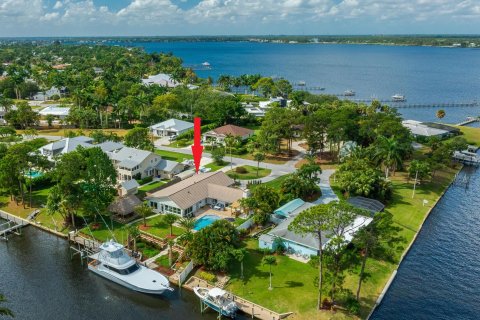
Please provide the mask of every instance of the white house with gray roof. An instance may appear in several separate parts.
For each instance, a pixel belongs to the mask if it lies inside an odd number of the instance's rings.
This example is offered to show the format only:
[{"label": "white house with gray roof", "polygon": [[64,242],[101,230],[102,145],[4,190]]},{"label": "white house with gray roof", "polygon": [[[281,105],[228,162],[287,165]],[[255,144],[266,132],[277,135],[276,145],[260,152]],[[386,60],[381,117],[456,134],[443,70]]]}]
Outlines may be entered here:
[{"label": "white house with gray roof", "polygon": [[153,135],[157,137],[177,136],[188,131],[189,130],[193,129],[193,123],[185,121],[172,118],[172,119],[167,120],[149,127]]},{"label": "white house with gray roof", "polygon": [[168,187],[150,194],[146,198],[149,205],[155,212],[176,214],[180,216],[193,216],[198,210],[206,205],[213,205],[221,202],[225,207],[246,196],[246,192],[240,189],[231,187],[235,182],[222,171],[197,174]]}]

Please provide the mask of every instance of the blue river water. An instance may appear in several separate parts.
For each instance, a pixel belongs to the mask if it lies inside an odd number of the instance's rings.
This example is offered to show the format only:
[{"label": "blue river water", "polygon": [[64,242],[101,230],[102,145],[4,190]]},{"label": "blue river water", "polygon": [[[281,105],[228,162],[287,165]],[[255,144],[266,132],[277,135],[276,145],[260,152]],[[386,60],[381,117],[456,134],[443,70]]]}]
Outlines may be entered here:
[{"label": "blue river water", "polygon": [[471,173],[470,187],[451,186],[444,196],[433,210],[420,232],[416,241],[400,266],[396,277],[380,305],[370,319],[376,320],[393,319],[397,320],[424,319],[453,319],[472,320],[480,318],[480,243],[479,231],[480,227],[480,199],[478,195],[480,188],[480,170],[473,170],[467,167],[463,172]]},{"label": "blue river water", "polygon": [[[144,48],[148,52],[170,52],[182,58],[186,66],[199,67],[196,74],[205,78],[210,76],[215,79],[221,74],[235,75],[260,73],[265,76],[283,77],[293,82],[306,81],[306,87],[324,86],[325,91],[316,93],[340,94],[347,90],[354,90],[357,94],[355,99],[369,99],[373,97],[388,101],[394,93],[405,95],[408,104],[434,104],[480,100],[480,50],[431,47],[322,44],[286,44],[239,42],[145,42],[141,43],[127,44]],[[467,117],[480,115],[480,107],[442,107],[446,112],[446,116],[442,121],[449,123],[458,123]],[[434,115],[439,108],[401,108],[399,110],[405,118],[427,121],[438,121]],[[206,70],[200,66],[204,62],[209,62],[212,69]]]}]

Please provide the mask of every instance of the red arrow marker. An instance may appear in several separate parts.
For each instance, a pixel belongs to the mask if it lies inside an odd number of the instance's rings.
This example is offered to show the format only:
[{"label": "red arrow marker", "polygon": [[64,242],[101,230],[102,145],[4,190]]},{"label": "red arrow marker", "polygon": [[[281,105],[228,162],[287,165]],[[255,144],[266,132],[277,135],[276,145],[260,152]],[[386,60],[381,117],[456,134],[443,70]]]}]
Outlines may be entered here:
[{"label": "red arrow marker", "polygon": [[203,150],[203,146],[201,144],[201,118],[196,117],[198,118],[194,118],[194,143],[191,147],[192,149],[192,153],[194,160],[195,169],[197,174],[198,174],[199,168]]}]

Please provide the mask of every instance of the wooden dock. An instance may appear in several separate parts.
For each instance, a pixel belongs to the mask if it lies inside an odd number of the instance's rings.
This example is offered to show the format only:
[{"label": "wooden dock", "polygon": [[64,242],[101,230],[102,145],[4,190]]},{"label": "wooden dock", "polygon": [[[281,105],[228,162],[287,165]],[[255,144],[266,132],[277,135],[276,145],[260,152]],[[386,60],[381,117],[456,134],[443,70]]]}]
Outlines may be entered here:
[{"label": "wooden dock", "polygon": [[464,126],[475,122],[479,122],[480,120],[479,118],[472,117],[468,117],[466,120],[455,125],[458,126]]},{"label": "wooden dock", "polygon": [[[281,314],[268,309],[252,302],[235,295],[229,292],[228,297],[234,301],[235,301],[240,310],[254,318],[265,320],[277,320],[286,318],[294,313],[291,312]],[[193,275],[183,286],[183,287],[193,291],[194,287],[198,286],[210,288],[215,288],[204,280],[198,278]]]},{"label": "wooden dock", "polygon": [[0,224],[0,238],[4,239],[4,240],[8,241],[8,234],[14,233],[15,234],[19,234],[20,230],[24,227],[30,224],[29,220],[18,217],[11,214],[2,210],[0,210],[0,218],[1,218],[7,221],[7,222]]},{"label": "wooden dock", "polygon": [[[372,103],[373,101],[377,101],[381,103],[387,103],[392,104],[393,107],[398,108],[437,108],[458,107],[476,107],[480,106],[480,102],[475,101],[463,102],[439,103],[415,103],[417,104],[408,103],[405,101],[395,101],[391,99],[348,99],[354,102],[361,103]],[[350,97],[344,97],[347,99]]]}]

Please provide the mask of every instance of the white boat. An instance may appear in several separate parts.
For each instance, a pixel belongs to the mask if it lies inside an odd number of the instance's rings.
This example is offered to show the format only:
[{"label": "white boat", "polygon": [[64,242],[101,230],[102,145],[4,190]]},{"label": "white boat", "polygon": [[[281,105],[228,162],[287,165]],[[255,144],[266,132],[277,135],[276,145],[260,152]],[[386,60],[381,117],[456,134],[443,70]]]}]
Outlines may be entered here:
[{"label": "white boat", "polygon": [[344,96],[355,96],[356,92],[355,94],[355,91],[351,90],[348,90],[344,91]]},{"label": "white boat", "polygon": [[193,289],[196,295],[207,305],[214,310],[218,312],[227,317],[234,318],[238,307],[236,303],[232,300],[228,298],[227,292],[219,288],[212,288],[212,289],[201,287],[194,287]]},{"label": "white boat", "polygon": [[402,102],[406,101],[406,99],[404,95],[398,94],[396,94],[392,96],[393,101],[396,102]]},{"label": "white boat", "polygon": [[203,61],[202,66],[206,67],[210,67],[212,65],[208,62],[204,62]]},{"label": "white boat", "polygon": [[138,262],[125,251],[124,246],[112,240],[104,243],[100,246],[100,252],[90,256],[92,260],[88,265],[89,270],[99,275],[130,289],[138,292],[159,295],[166,291],[173,291],[173,288],[170,287],[168,279],[164,276],[157,272],[137,263]]}]

